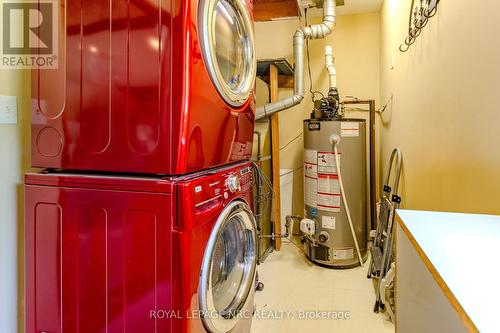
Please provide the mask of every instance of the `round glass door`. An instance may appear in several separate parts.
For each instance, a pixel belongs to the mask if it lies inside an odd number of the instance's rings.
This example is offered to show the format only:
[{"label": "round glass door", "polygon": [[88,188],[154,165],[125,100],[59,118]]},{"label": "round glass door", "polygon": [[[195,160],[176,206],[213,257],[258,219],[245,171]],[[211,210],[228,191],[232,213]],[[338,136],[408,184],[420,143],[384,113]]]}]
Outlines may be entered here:
[{"label": "round glass door", "polygon": [[204,60],[213,83],[226,102],[234,106],[239,106],[246,102],[254,86],[256,75],[256,63],[254,46],[253,25],[245,0],[201,0],[199,10],[199,24],[200,38]]},{"label": "round glass door", "polygon": [[200,281],[199,299],[202,316],[205,327],[212,333],[228,332],[237,324],[238,314],[245,304],[248,296],[254,287],[255,272],[257,259],[256,252],[257,237],[254,217],[247,205],[242,202],[234,202],[226,207],[217,222],[210,238],[204,255]]}]

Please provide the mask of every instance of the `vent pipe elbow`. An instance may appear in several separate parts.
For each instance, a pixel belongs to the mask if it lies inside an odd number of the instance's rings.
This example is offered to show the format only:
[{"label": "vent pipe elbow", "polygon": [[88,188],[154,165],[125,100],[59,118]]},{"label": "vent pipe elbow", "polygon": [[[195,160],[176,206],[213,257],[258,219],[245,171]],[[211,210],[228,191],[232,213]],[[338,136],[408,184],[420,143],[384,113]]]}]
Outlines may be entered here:
[{"label": "vent pipe elbow", "polygon": [[315,39],[320,39],[324,38],[332,33],[336,22],[336,0],[325,0],[323,6],[323,19],[322,23],[308,26],[302,28],[301,30],[305,32],[306,38]]},{"label": "vent pipe elbow", "polygon": [[325,0],[323,6],[323,22],[319,24],[316,24],[300,28],[295,33],[293,39],[293,50],[295,62],[294,77],[294,95],[290,97],[271,103],[265,105],[261,107],[257,108],[255,120],[258,120],[271,115],[271,114],[285,110],[301,103],[304,97],[304,59],[305,39],[318,39],[323,38],[332,33],[334,27],[336,22],[336,0]]},{"label": "vent pipe elbow", "polygon": [[256,109],[256,113],[255,120],[260,120],[269,116],[273,114],[290,108],[301,103],[304,97],[304,94],[296,94],[289,97],[283,99],[276,102],[267,104]]}]

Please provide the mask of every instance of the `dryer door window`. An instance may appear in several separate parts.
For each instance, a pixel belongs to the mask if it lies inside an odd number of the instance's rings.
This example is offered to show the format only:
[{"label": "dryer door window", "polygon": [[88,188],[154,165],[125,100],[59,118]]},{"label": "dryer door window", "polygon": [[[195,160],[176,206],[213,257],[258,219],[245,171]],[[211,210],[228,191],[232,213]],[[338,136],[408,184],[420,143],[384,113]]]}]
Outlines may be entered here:
[{"label": "dryer door window", "polygon": [[204,60],[212,80],[219,92],[226,102],[234,106],[240,106],[247,101],[254,86],[256,75],[256,63],[253,32],[253,23],[245,0],[200,0],[200,13],[199,17],[200,37]]},{"label": "dryer door window", "polygon": [[256,230],[254,217],[247,205],[242,202],[235,202],[227,206],[219,218],[209,240],[204,257],[200,281],[199,299],[202,317],[205,327],[211,332],[216,333],[229,331],[236,325],[240,311],[245,305],[249,294],[253,292],[256,266]]}]

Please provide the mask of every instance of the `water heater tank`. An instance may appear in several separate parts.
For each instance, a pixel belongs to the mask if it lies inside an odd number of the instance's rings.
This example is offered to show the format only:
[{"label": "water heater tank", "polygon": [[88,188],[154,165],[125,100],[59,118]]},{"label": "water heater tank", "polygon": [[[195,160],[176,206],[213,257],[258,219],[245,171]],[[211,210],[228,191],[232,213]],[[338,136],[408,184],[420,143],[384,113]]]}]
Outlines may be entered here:
[{"label": "water heater tank", "polygon": [[366,151],[366,125],[364,120],[353,119],[331,120],[312,120],[304,120],[304,210],[305,218],[315,221],[315,234],[306,236],[304,245],[306,254],[311,261],[318,264],[336,268],[347,268],[359,265],[358,256],[342,198],[333,146],[329,138],[335,133],[340,137],[340,141],[337,145],[340,159],[340,169],[344,185],[345,192],[361,254],[365,261],[367,252],[367,228]]}]

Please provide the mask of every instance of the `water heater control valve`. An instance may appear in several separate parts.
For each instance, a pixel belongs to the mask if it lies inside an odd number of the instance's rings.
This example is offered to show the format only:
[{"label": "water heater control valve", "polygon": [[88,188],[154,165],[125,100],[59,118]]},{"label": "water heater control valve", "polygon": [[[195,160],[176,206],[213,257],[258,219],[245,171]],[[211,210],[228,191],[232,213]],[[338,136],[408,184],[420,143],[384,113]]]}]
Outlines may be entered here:
[{"label": "water heater control valve", "polygon": [[239,177],[236,175],[230,175],[226,180],[226,185],[229,190],[231,193],[235,193],[237,191],[241,190],[241,187]]},{"label": "water heater control valve", "polygon": [[300,230],[306,235],[313,236],[315,233],[315,221],[305,218],[300,221]]},{"label": "water heater control valve", "polygon": [[319,241],[323,243],[326,243],[330,238],[330,236],[328,232],[324,231],[323,231],[319,234],[318,239]]}]

